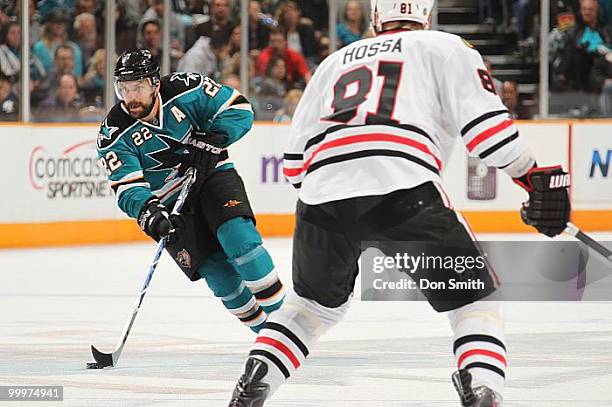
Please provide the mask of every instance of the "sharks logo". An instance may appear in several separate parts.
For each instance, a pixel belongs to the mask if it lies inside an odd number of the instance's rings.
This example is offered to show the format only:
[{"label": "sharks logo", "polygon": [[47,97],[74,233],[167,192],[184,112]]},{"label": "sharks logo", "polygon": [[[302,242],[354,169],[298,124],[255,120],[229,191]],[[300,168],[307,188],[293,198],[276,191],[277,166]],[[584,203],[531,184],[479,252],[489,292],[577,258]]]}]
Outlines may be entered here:
[{"label": "sharks logo", "polygon": [[120,128],[115,126],[110,126],[108,123],[108,119],[107,117],[104,121],[98,134],[97,140],[97,144],[100,149],[103,145],[105,140],[112,140],[113,136],[113,134]]},{"label": "sharks logo", "polygon": [[150,171],[156,171],[173,170],[181,161],[182,152],[185,148],[185,145],[180,141],[165,135],[157,134],[156,136],[165,146],[165,147],[154,152],[147,153],[145,155],[157,163],[158,164],[146,169]]},{"label": "sharks logo", "polygon": [[183,72],[180,72],[173,74],[170,79],[170,82],[178,81],[182,81],[185,85],[187,87],[189,87],[190,83],[192,80],[197,82],[202,78],[199,74]]}]

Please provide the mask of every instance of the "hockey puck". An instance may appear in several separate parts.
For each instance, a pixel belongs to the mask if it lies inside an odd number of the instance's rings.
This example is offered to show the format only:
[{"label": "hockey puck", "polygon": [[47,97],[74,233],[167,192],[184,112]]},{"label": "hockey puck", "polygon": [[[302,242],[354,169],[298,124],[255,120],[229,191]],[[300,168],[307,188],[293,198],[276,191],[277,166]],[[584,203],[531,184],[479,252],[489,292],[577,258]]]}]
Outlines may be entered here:
[{"label": "hockey puck", "polygon": [[89,369],[102,369],[105,367],[95,362],[90,362],[86,364],[86,368]]}]

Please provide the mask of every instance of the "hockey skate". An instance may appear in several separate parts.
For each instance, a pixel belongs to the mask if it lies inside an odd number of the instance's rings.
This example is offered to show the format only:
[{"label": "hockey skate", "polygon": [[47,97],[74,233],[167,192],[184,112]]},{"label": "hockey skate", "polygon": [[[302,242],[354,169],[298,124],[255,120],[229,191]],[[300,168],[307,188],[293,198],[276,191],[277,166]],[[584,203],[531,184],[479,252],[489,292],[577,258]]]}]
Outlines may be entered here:
[{"label": "hockey skate", "polygon": [[501,407],[494,391],[485,386],[479,386],[475,388],[471,387],[472,377],[468,370],[462,369],[452,374],[452,381],[459,395],[463,407]]},{"label": "hockey skate", "polygon": [[264,402],[269,392],[269,385],[260,381],[266,374],[268,370],[267,365],[262,361],[252,357],[247,360],[244,374],[240,378],[233,392],[232,399],[229,404],[229,407],[260,407],[264,405]]}]

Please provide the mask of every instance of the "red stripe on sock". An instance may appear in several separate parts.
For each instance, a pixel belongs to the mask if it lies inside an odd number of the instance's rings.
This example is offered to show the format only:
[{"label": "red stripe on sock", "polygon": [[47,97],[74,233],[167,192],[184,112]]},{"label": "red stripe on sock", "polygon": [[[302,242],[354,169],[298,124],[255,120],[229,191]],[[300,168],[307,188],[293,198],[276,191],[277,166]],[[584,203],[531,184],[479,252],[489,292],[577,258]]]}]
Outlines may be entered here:
[{"label": "red stripe on sock", "polygon": [[457,366],[458,364],[458,368],[461,368],[462,362],[467,358],[471,356],[477,355],[481,355],[491,357],[501,362],[507,367],[507,363],[505,357],[499,353],[483,349],[473,349],[463,353],[458,359]]},{"label": "red stripe on sock", "polygon": [[292,363],[296,370],[300,365],[300,363],[296,356],[293,353],[290,348],[289,348],[281,342],[269,337],[260,336],[256,338],[256,343],[262,343],[267,344],[274,347],[283,353]]}]

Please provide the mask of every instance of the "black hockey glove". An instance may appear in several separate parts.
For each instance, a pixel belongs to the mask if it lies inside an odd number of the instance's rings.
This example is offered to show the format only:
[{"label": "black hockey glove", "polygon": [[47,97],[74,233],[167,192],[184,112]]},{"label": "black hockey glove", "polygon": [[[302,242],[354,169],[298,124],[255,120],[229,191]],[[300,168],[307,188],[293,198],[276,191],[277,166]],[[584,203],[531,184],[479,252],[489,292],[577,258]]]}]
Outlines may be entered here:
[{"label": "black hockey glove", "polygon": [[173,230],[173,226],[170,220],[169,210],[162,204],[158,198],[153,197],[146,202],[139,215],[138,219],[138,223],[141,229],[149,236],[156,240],[169,236]]},{"label": "black hockey glove", "polygon": [[186,151],[181,157],[181,164],[179,168],[179,175],[182,177],[189,167],[193,167],[198,170],[198,175],[205,178],[214,170],[218,162],[227,158],[227,153],[221,145],[225,140],[225,136],[221,134],[217,134],[201,132],[193,130],[184,148]]},{"label": "black hockey glove", "polygon": [[551,237],[558,235],[565,229],[570,219],[571,206],[568,193],[570,183],[569,174],[563,171],[560,165],[553,167],[534,167],[523,176],[513,180],[529,193],[529,201],[524,202],[520,211],[523,222],[536,228],[539,232]]}]

